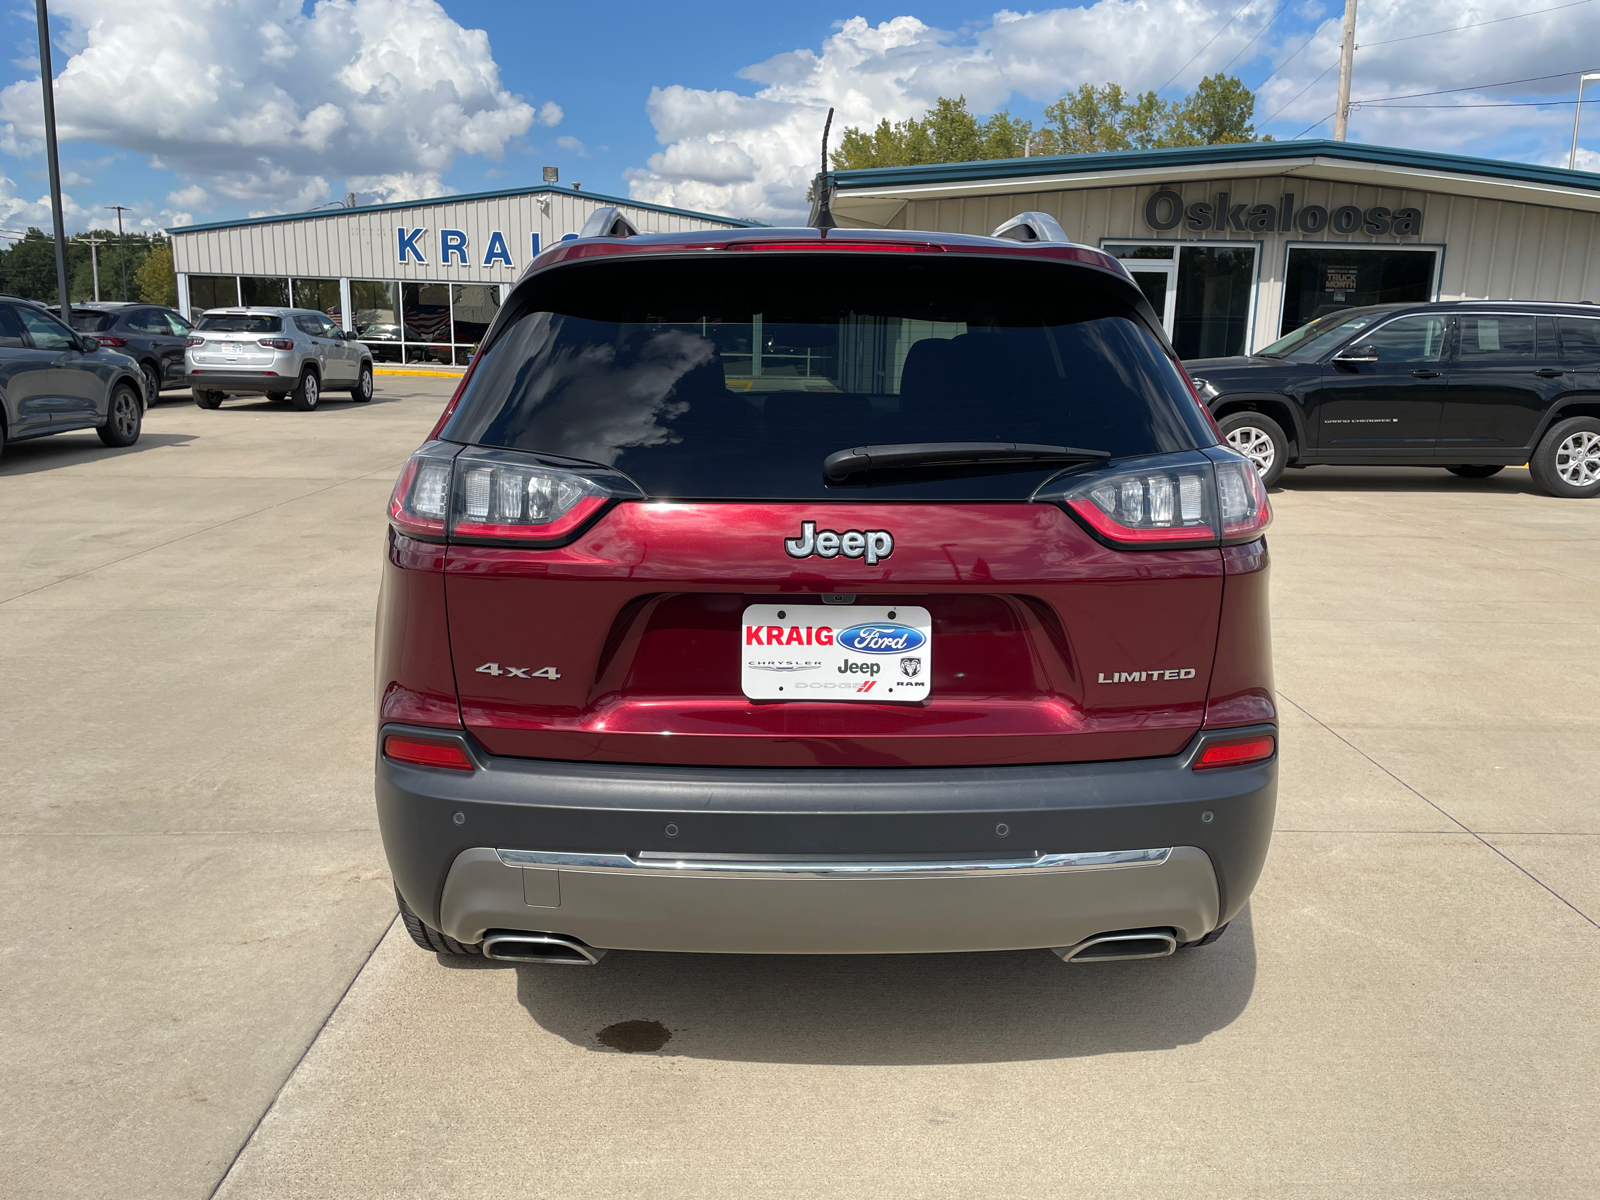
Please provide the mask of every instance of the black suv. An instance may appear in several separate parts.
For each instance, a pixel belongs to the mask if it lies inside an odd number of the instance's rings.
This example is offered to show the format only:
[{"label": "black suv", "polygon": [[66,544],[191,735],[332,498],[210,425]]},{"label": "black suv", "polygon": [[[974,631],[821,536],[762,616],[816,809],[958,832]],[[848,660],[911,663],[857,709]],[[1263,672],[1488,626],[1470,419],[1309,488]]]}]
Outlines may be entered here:
[{"label": "black suv", "polygon": [[[132,357],[139,363],[144,378],[147,405],[157,401],[162,390],[168,388],[189,388],[184,366],[186,341],[193,329],[192,324],[174,310],[159,305],[129,302],[80,302],[71,306],[70,323],[73,328],[98,340],[101,346]],[[59,306],[53,306],[51,311],[59,314]]]},{"label": "black suv", "polygon": [[1587,498],[1600,494],[1600,308],[1591,303],[1458,302],[1349,308],[1315,320],[1251,356],[1195,360],[1184,363],[1232,447],[1251,458],[1266,485],[1274,484],[1286,467],[1318,464],[1439,466],[1466,478],[1487,478],[1509,465],[1527,463],[1536,486],[1552,496]]}]

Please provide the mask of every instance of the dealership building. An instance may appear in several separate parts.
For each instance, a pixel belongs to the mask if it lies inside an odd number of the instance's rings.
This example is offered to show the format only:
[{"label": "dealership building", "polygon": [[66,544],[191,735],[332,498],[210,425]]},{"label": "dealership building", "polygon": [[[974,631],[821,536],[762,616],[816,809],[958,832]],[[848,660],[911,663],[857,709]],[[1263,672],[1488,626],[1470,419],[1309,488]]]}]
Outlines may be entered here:
[{"label": "dealership building", "polygon": [[1600,175],[1550,167],[1332,141],[1288,141],[831,172],[827,177],[832,215],[840,226],[986,234],[1019,211],[1042,211],[1056,218],[1072,240],[1106,250],[1122,259],[1161,316],[1181,358],[1198,358],[1257,350],[1315,317],[1346,307],[1382,302],[1478,299],[1600,301]]},{"label": "dealership building", "polygon": [[642,233],[748,228],[753,223],[595,194],[571,187],[546,185],[402,203],[342,208],[170,229],[181,311],[192,318],[209,308],[240,305],[290,305],[323,311],[360,336],[379,362],[463,365],[515,281],[542,248],[577,234],[597,209],[613,205]]}]

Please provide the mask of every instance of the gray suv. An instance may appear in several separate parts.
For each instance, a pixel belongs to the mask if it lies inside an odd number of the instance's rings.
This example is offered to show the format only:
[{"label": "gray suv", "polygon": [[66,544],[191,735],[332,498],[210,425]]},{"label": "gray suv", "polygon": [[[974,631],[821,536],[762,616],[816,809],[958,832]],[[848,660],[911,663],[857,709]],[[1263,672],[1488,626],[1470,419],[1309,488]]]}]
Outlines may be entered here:
[{"label": "gray suv", "polygon": [[97,339],[72,331],[35,302],[0,295],[0,451],[6,443],[92,427],[108,447],[131,447],[140,436],[145,405],[144,381],[137,361],[102,346]]},{"label": "gray suv", "polygon": [[288,399],[301,411],[314,410],[324,392],[348,391],[356,402],[369,402],[373,394],[372,354],[367,346],[342,329],[324,313],[314,310],[278,307],[249,307],[208,310],[201,315],[187,341],[184,366],[196,405],[214,410],[228,395],[264,396],[273,401]]}]

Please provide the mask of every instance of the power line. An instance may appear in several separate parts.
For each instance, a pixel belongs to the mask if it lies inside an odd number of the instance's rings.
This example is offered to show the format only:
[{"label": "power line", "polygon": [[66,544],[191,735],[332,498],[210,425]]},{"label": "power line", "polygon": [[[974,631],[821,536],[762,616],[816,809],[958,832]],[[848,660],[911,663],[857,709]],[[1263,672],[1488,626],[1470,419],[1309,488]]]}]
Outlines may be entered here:
[{"label": "power line", "polygon": [[[1265,34],[1282,14],[1293,0],[1286,0],[1255,36],[1250,39],[1221,69],[1224,73],[1238,60],[1240,56]],[[1580,0],[1580,2],[1589,2],[1589,0]]]},{"label": "power line", "polygon": [[1319,82],[1340,63],[1336,60],[1326,68],[1310,83],[1292,98],[1280,107],[1272,116],[1265,119],[1262,123],[1264,125],[1269,123],[1291,106],[1302,96]]},{"label": "power line", "polygon": [[1429,97],[1439,95],[1479,91],[1531,82],[1570,77],[1588,72],[1588,68],[1577,70],[1521,79],[1437,90],[1428,92],[1364,99],[1355,103],[1371,104],[1387,101]]},{"label": "power line", "polygon": [[1261,81],[1255,90],[1259,91],[1265,84],[1278,75],[1303,51],[1313,42],[1321,31],[1320,25],[1301,45],[1298,49],[1280,64],[1274,71]]},{"label": "power line", "polygon": [[1337,110],[1331,112],[1288,140],[1297,140],[1318,126],[1323,124],[1336,115]]},{"label": "power line", "polygon": [[1158,94],[1163,91],[1205,52],[1213,42],[1235,22],[1247,9],[1251,7],[1255,0],[1246,0],[1246,3],[1239,8],[1225,25],[1218,30],[1169,80],[1156,90]]},{"label": "power line", "polygon": [[1543,9],[1514,14],[1504,17],[1469,23],[1464,25],[1425,33],[1410,35],[1373,42],[1358,44],[1360,49],[1452,33],[1474,28],[1585,5],[1593,0],[1573,0],[1573,2]]},{"label": "power line", "polygon": [[[1419,105],[1364,103],[1362,107],[1377,107],[1389,109],[1470,109],[1500,107],[1553,107],[1579,103],[1575,100],[1553,100],[1536,102],[1493,102],[1458,104],[1453,105],[1443,104]],[[1584,103],[1593,103],[1600,101],[1600,97],[1590,97]],[[1357,105],[1352,101],[1352,108]]]}]

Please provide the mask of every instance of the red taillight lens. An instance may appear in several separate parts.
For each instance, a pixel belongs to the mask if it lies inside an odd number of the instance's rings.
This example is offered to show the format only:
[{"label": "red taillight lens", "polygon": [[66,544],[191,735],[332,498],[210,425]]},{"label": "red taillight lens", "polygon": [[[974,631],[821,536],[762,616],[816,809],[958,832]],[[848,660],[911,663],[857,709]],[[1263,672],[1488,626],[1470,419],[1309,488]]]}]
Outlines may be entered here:
[{"label": "red taillight lens", "polygon": [[831,251],[916,252],[943,251],[944,247],[925,243],[895,243],[825,239],[812,242],[740,242],[728,244],[727,250],[739,250],[779,252],[806,251]]},{"label": "red taillight lens", "polygon": [[445,533],[451,476],[451,463],[449,459],[434,458],[419,454],[407,461],[392,493],[389,511],[390,521],[403,533],[428,537],[440,537]]},{"label": "red taillight lens", "polygon": [[1249,764],[1266,760],[1275,753],[1275,738],[1270,735],[1259,735],[1248,738],[1228,741],[1214,741],[1208,744],[1193,765],[1193,769],[1197,770]]},{"label": "red taillight lens", "polygon": [[522,462],[505,455],[493,456],[462,454],[457,460],[449,533],[455,538],[543,540],[563,537],[589,519],[610,497],[609,490],[592,480],[570,472]]},{"label": "red taillight lens", "polygon": [[279,338],[273,339],[260,339],[259,344],[264,347],[285,351],[293,349],[294,343],[291,339]]},{"label": "red taillight lens", "polygon": [[127,345],[126,339],[110,336],[97,336],[97,340],[102,347],[109,348],[118,348]]},{"label": "red taillight lens", "polygon": [[1253,464],[1241,457],[1237,461],[1219,462],[1216,466],[1216,480],[1220,511],[1222,544],[1231,545],[1251,541],[1262,535],[1271,523],[1272,517],[1269,501]]},{"label": "red taillight lens", "polygon": [[1086,482],[1065,503],[1094,529],[1111,542],[1143,547],[1215,545],[1217,535],[1213,520],[1214,503],[1208,463],[1174,468],[1158,468],[1094,478]]},{"label": "red taillight lens", "polygon": [[185,343],[186,347],[194,347],[204,345],[206,341],[205,337],[191,336],[187,338]]},{"label": "red taillight lens", "polygon": [[384,741],[384,756],[394,760],[420,766],[471,772],[475,769],[473,762],[459,743],[452,741],[427,739],[400,735],[388,735]]}]

